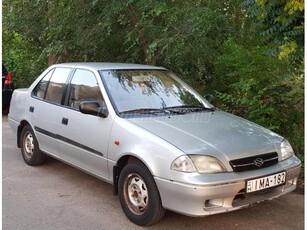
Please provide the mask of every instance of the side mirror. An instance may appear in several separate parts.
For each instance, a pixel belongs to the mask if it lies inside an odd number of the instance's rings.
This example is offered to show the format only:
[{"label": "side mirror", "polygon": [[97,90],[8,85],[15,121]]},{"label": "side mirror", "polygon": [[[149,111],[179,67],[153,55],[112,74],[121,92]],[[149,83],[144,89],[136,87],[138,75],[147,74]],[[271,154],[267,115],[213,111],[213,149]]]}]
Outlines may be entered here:
[{"label": "side mirror", "polygon": [[214,97],[212,94],[206,94],[204,97],[207,101],[211,103],[213,101]]},{"label": "side mirror", "polygon": [[106,106],[104,104],[101,108],[99,104],[99,103],[92,101],[84,101],[80,103],[79,108],[80,112],[86,114],[97,116],[105,118],[108,116],[108,111]]}]

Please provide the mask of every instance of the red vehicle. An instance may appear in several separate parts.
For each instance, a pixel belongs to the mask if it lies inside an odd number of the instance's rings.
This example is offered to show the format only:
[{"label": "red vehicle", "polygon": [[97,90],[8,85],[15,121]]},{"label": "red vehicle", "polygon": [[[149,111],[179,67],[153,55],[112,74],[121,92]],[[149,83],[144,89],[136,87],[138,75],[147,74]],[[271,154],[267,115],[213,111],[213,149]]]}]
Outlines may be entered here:
[{"label": "red vehicle", "polygon": [[9,73],[3,64],[2,65],[2,113],[3,115],[7,115],[9,112],[9,110],[11,98],[14,88],[13,82],[12,75],[10,72]]}]

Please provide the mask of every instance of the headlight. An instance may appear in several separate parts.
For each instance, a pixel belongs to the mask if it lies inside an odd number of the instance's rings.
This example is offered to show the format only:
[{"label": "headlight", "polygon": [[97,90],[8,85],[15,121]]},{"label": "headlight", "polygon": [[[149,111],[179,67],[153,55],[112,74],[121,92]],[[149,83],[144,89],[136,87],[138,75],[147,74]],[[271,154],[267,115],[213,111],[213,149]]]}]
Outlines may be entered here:
[{"label": "headlight", "polygon": [[281,152],[282,160],[288,159],[289,158],[293,156],[294,154],[294,152],[289,142],[288,142],[285,138],[281,144]]},{"label": "headlight", "polygon": [[195,166],[195,167],[199,173],[218,173],[225,172],[227,171],[223,164],[217,159],[213,157],[209,156],[197,155],[190,155],[190,157]]},{"label": "headlight", "polygon": [[224,172],[228,171],[226,169],[220,161],[215,158],[210,156],[196,155],[191,155],[187,156],[181,156],[174,160],[171,165],[171,169],[174,170],[184,172],[196,172],[196,171],[200,173],[217,173]]}]

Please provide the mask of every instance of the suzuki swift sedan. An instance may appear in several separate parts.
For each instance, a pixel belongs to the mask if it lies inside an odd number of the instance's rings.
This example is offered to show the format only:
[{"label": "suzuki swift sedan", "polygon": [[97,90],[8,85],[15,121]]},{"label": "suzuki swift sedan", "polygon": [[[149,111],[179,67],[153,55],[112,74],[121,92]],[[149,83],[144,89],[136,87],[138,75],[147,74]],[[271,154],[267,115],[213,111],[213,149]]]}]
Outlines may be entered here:
[{"label": "suzuki swift sedan", "polygon": [[10,127],[16,132],[17,144],[26,163],[32,166],[42,164],[47,155],[67,163],[112,184],[125,214],[136,225],[151,225],[162,219],[166,209],[190,216],[204,216],[236,210],[266,200],[270,200],[295,190],[302,163],[294,154],[291,146],[287,140],[275,133],[256,124],[220,110],[216,108],[170,71],[162,67],[144,65],[109,63],[70,63],[54,65],[45,70],[29,88],[14,90],[9,116]]}]

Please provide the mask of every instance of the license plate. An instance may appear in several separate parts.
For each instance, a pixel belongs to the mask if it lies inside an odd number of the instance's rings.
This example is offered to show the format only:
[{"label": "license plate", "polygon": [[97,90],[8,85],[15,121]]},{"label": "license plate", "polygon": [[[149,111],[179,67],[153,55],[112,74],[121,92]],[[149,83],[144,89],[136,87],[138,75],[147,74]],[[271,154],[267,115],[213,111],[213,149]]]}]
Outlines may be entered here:
[{"label": "license plate", "polygon": [[262,190],[265,189],[277,186],[282,185],[285,183],[286,179],[286,172],[282,172],[268,176],[250,180],[249,179],[246,183],[246,192],[249,193]]}]

